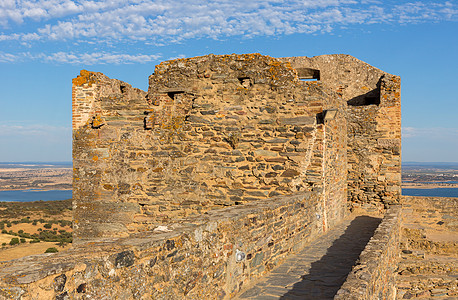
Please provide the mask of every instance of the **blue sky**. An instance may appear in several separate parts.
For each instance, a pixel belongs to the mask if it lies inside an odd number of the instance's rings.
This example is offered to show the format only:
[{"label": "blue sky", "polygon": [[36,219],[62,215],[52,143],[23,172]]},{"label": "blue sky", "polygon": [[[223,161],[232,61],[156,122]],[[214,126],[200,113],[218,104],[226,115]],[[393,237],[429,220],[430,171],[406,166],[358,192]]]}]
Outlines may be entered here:
[{"label": "blue sky", "polygon": [[0,161],[71,161],[71,80],[82,69],[102,72],[110,77],[120,79],[146,91],[148,77],[154,70],[154,66],[164,60],[208,54],[259,53],[276,57],[289,56],[310,56],[339,53],[350,54],[372,65],[402,78],[403,142],[403,161],[458,161],[458,95],[456,91],[458,63],[458,5],[456,1],[298,0],[241,1],[237,0],[179,1],[131,0],[91,1],[49,0],[0,0]]}]

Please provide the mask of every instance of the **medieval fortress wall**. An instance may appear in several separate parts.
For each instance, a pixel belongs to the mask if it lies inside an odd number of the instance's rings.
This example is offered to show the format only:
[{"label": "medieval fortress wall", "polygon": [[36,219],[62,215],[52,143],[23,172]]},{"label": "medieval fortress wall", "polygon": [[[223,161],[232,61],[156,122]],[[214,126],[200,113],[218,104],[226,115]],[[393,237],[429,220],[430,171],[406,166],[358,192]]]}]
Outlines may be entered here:
[{"label": "medieval fortress wall", "polygon": [[[280,60],[255,54],[245,55],[208,56],[164,62],[158,66],[149,79],[149,89],[146,93],[118,80],[109,79],[102,74],[84,71],[74,80],[73,97],[75,238],[80,241],[101,237],[127,236],[132,233],[153,229],[160,225],[218,208],[249,203],[281,195],[290,195],[313,190],[322,192],[320,207],[324,227],[331,226],[346,214],[347,188],[352,205],[388,203],[396,203],[400,193],[400,80],[349,56],[339,55],[310,58],[285,58]],[[315,76],[319,81],[300,81]]]},{"label": "medieval fortress wall", "polygon": [[[327,55],[310,58],[298,57],[277,59],[257,54],[237,55],[233,54],[173,60],[161,63],[150,77],[147,92],[132,87],[128,84],[99,73],[84,71],[73,81],[72,98],[73,102],[74,230],[75,248],[69,252],[18,261],[3,264],[0,278],[7,283],[1,290],[4,295],[23,295],[24,300],[42,296],[82,298],[88,296],[101,297],[172,299],[230,299],[245,285],[266,273],[281,262],[288,254],[296,251],[340,221],[352,207],[382,207],[399,202],[401,181],[400,78],[386,73],[348,55]],[[394,221],[388,221],[390,243],[380,243],[381,247],[396,247],[399,230],[397,216]],[[387,261],[394,260],[391,249]]]}]

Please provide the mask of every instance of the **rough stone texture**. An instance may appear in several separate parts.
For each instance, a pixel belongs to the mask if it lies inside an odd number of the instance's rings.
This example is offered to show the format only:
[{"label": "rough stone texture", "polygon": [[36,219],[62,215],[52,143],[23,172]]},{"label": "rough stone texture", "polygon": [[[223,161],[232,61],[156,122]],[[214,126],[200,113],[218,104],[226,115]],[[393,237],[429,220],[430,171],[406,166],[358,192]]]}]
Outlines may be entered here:
[{"label": "rough stone texture", "polygon": [[[234,297],[241,289],[268,272],[292,253],[296,252],[338,224],[347,214],[347,197],[353,208],[379,207],[398,202],[400,191],[400,78],[376,69],[350,56],[338,55],[276,59],[258,54],[234,55],[213,55],[162,62],[149,78],[149,89],[145,92],[99,73],[84,71],[73,80],[74,248],[66,253],[46,254],[0,263],[0,299],[228,299]],[[391,282],[391,269],[396,245],[396,219],[390,213],[361,257],[361,266],[371,272],[367,289],[383,290],[381,282]],[[377,259],[366,261],[380,249],[388,249]],[[303,77],[319,81],[304,82]]]},{"label": "rough stone texture", "polygon": [[[76,242],[102,237],[115,237],[152,229],[159,225],[221,207],[242,204],[301,191],[320,190],[322,195],[323,227],[327,229],[346,214],[346,104],[337,93],[318,82],[302,82],[298,80],[297,71],[288,64],[273,58],[257,54],[241,55],[208,56],[162,62],[149,79],[149,88],[147,94],[118,80],[110,79],[102,74],[84,71],[73,81],[74,113],[74,238]],[[323,120],[325,112],[330,109],[338,110],[335,119]]]},{"label": "rough stone texture", "polygon": [[389,74],[371,66],[349,55],[323,55],[310,58],[306,57],[300,57],[282,58],[281,60],[290,62],[293,68],[300,70],[304,68],[312,68],[318,71],[320,82],[342,95],[342,99],[347,102],[348,151],[348,190],[350,203],[354,208],[369,203],[374,206],[383,207],[383,204],[393,204],[398,203],[401,192],[401,118],[400,77]]},{"label": "rough stone texture", "polygon": [[333,299],[357,260],[360,254],[376,230],[382,219],[374,216],[352,214],[336,225],[326,233],[309,244],[297,253],[288,256],[284,263],[275,268],[267,275],[251,286],[240,292],[238,299],[248,299],[252,300],[271,299],[291,300],[296,299],[315,299],[326,300]]},{"label": "rough stone texture", "polygon": [[379,226],[361,254],[357,263],[338,292],[334,299],[339,300],[352,300],[395,299],[396,293],[396,269],[399,258],[399,249],[401,218],[401,206],[391,206],[388,210],[382,222]]},{"label": "rough stone texture", "polygon": [[[153,232],[135,234],[129,238],[107,239],[102,242],[87,243],[63,253],[37,255],[0,263],[0,299],[17,299],[21,294],[23,299],[52,299],[66,296],[76,299],[230,299],[246,284],[264,274],[283,261],[287,255],[296,252],[323,233],[321,220],[316,216],[320,214],[320,194],[315,192],[305,192],[298,195],[282,196],[269,200],[263,200],[242,206],[235,206],[209,212],[203,215],[163,227]],[[245,254],[241,261],[237,261],[236,255],[239,251]]]},{"label": "rough stone texture", "polygon": [[401,242],[399,251],[401,260],[397,270],[398,274],[396,283],[397,291],[397,299],[453,299],[458,298],[458,198],[407,197],[403,197],[403,218]]}]

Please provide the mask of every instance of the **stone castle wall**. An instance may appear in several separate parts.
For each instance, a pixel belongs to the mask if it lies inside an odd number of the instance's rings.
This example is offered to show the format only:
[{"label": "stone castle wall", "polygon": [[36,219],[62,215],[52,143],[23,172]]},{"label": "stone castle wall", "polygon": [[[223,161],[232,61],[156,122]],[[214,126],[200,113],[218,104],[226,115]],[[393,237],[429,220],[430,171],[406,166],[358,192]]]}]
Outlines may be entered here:
[{"label": "stone castle wall", "polygon": [[[323,227],[329,227],[344,216],[346,204],[346,106],[339,95],[319,82],[302,82],[298,80],[297,71],[288,64],[269,57],[253,54],[246,55],[209,56],[165,62],[159,65],[149,79],[149,89],[146,93],[118,80],[110,79],[102,74],[84,71],[74,81],[74,182],[75,240],[81,240],[99,237],[126,236],[131,233],[153,229],[158,225],[226,206],[239,205],[276,196],[311,190],[322,191]],[[325,112],[331,109],[337,110],[337,116],[325,121]]]},{"label": "stone castle wall", "polygon": [[[348,191],[350,203],[356,207],[367,204],[374,206],[399,203],[401,191],[401,113],[400,90],[400,78],[382,71],[348,55],[323,55],[310,58],[306,57],[298,57],[284,58],[280,60],[290,62],[292,66],[300,71],[304,68],[316,70],[314,78],[318,79],[325,85],[342,95],[342,99],[347,103],[347,127],[348,132],[347,143]],[[303,72],[306,78],[307,72]]]},{"label": "stone castle wall", "polygon": [[[0,299],[93,298],[230,299],[241,289],[279,264],[287,255],[300,249],[341,220],[347,212],[347,195],[352,205],[371,204],[377,205],[396,202],[400,192],[400,117],[399,78],[385,73],[349,56],[341,55],[276,59],[258,54],[241,55],[206,56],[162,62],[149,78],[149,90],[145,92],[99,73],[84,71],[73,80],[74,248],[65,253],[47,254],[0,263]],[[381,262],[390,261],[391,252],[384,258]],[[390,238],[387,245],[391,250],[394,240]],[[319,79],[309,83],[300,79]]]},{"label": "stone castle wall", "polygon": [[401,205],[393,205],[387,211],[381,223],[376,230],[374,234],[360,255],[357,263],[352,269],[345,281],[333,299],[340,300],[361,300],[384,299],[396,299],[396,283],[397,267],[399,260],[399,246],[401,233],[402,209]]}]

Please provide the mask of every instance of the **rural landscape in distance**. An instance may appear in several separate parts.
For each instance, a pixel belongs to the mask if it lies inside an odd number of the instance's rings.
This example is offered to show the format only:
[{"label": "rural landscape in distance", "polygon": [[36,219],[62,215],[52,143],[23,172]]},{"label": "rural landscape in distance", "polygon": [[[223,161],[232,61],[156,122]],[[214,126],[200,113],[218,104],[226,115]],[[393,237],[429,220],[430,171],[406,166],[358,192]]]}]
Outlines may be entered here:
[{"label": "rural landscape in distance", "polygon": [[[42,200],[51,197],[60,197],[60,195],[71,195],[72,179],[72,170],[71,163],[29,163],[0,163],[0,206],[0,245],[0,261],[12,259],[34,254],[44,253],[48,248],[53,248],[63,252],[70,247],[72,239],[71,235],[72,207],[71,199]],[[424,196],[458,197],[458,163],[425,163],[410,162],[403,163],[402,174],[403,195]],[[57,190],[58,194],[53,195],[49,193]],[[28,192],[27,197],[23,195],[24,191]],[[64,193],[60,193],[64,189]]]},{"label": "rural landscape in distance", "polygon": [[8,260],[34,254],[57,251],[63,251],[71,247],[72,237],[72,202],[71,197],[72,175],[71,163],[62,164],[24,163],[0,163],[0,242],[1,246],[0,255],[0,261]]}]

